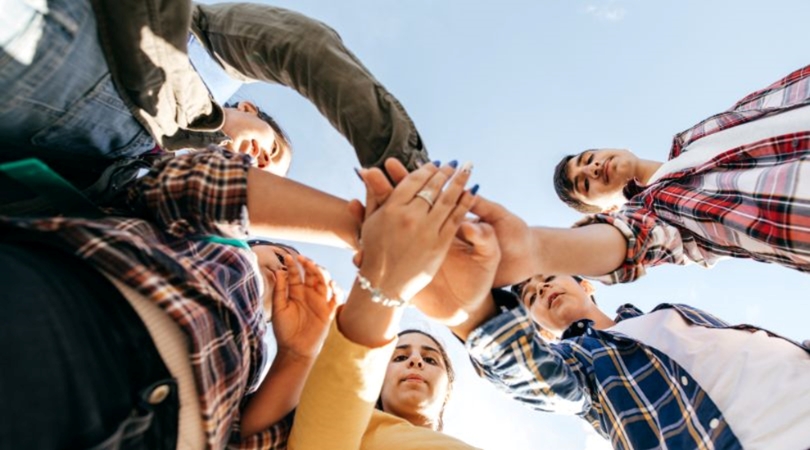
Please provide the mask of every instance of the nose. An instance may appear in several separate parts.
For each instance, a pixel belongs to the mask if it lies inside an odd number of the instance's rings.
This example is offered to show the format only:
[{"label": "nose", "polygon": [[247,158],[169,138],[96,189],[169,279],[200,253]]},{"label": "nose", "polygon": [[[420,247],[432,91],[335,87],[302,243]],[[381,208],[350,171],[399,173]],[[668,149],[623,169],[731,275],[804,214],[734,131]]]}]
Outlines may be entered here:
[{"label": "nose", "polygon": [[601,174],[601,162],[594,159],[588,166],[586,169],[588,174],[589,175],[593,178],[599,178]]},{"label": "nose", "polygon": [[423,362],[420,356],[414,355],[409,358],[409,367],[415,367],[422,368],[423,366]]}]

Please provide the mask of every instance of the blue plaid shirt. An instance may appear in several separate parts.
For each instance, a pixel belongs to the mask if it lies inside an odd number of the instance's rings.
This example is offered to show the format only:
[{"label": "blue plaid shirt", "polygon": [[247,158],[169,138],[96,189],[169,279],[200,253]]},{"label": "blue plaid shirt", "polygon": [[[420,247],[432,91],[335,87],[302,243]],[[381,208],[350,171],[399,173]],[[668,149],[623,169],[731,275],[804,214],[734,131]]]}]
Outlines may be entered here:
[{"label": "blue plaid shirt", "polygon": [[[473,364],[480,375],[516,399],[538,410],[578,415],[587,421],[616,448],[738,449],[742,447],[720,410],[686,370],[660,351],[623,336],[595,329],[590,319],[576,322],[567,330],[559,342],[547,343],[537,333],[537,329],[523,308],[518,307],[502,313],[477,329],[469,336],[466,345]],[[746,325],[732,327],[714,316],[685,305],[661,304],[655,310],[673,308],[690,324],[714,328],[734,328],[754,331],[759,329]],[[642,312],[630,304],[619,308],[617,321],[640,316]]]}]

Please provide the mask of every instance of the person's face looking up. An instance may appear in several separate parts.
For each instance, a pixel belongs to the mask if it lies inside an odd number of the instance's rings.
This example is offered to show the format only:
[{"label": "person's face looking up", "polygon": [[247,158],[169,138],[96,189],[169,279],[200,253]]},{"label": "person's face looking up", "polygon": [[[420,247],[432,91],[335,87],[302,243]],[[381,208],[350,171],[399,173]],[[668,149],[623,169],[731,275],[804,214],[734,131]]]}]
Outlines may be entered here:
[{"label": "person's face looking up", "polygon": [[[300,264],[295,257],[298,253],[290,248],[273,245],[256,245],[251,247],[257,259],[258,268],[264,281],[265,288],[262,294],[262,301],[267,319],[270,320],[272,316],[273,295],[275,291],[276,283],[275,271],[287,271],[284,257],[288,255],[292,256],[295,264]],[[305,273],[302,269],[299,273]]]},{"label": "person's face looking up", "polygon": [[605,211],[622,205],[626,200],[623,195],[623,189],[635,176],[638,159],[631,151],[620,149],[596,149],[594,150],[587,150],[571,158],[567,164],[568,179],[573,187],[572,195],[579,200],[584,203],[596,206]]},{"label": "person's face looking up", "polygon": [[594,291],[593,286],[586,280],[578,281],[570,276],[552,276],[536,275],[528,280],[522,287],[520,293],[521,301],[527,308],[531,317],[536,323],[556,337],[560,337],[565,330],[572,324],[577,321],[588,317],[590,310],[596,307],[591,298]]},{"label": "person's face looking up", "polygon": [[449,392],[449,378],[446,364],[436,342],[426,335],[416,332],[411,332],[400,336],[394,353],[389,363],[381,393],[381,402],[384,411],[403,418],[418,416],[429,418],[433,423],[437,422]]},{"label": "person's face looking up", "polygon": [[255,166],[280,176],[286,176],[291,163],[291,151],[284,139],[279,136],[268,123],[259,116],[259,110],[252,102],[242,101],[237,104],[235,108],[225,107],[225,120],[222,130],[230,139],[224,145],[228,150],[252,156]]}]

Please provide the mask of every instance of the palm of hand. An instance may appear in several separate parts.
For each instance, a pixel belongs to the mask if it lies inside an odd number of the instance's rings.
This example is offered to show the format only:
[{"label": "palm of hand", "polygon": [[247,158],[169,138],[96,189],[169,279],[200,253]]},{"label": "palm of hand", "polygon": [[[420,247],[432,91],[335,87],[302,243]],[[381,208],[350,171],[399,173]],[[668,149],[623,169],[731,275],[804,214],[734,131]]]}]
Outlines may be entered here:
[{"label": "palm of hand", "polygon": [[500,252],[495,234],[490,230],[484,230],[482,225],[472,225],[484,231],[479,240],[471,245],[459,239],[455,239],[447,256],[430,284],[424,288],[414,300],[414,304],[426,315],[438,321],[452,326],[466,319],[467,315],[480,306],[491,289],[499,261]]},{"label": "palm of hand", "polygon": [[307,287],[308,300],[292,299],[274,312],[273,331],[280,348],[284,348],[289,351],[302,356],[313,356],[317,354],[320,347],[322,337],[331,319],[332,310],[329,306],[325,295],[320,295]]},{"label": "palm of hand", "polygon": [[273,330],[280,351],[284,351],[303,357],[315,357],[319,351],[327,332],[329,324],[333,318],[337,303],[337,295],[335,286],[331,281],[327,281],[328,275],[312,261],[299,256],[299,260],[305,272],[302,278],[300,270],[291,257],[287,256],[285,261],[290,273],[277,272],[277,282],[273,306],[274,312]]}]

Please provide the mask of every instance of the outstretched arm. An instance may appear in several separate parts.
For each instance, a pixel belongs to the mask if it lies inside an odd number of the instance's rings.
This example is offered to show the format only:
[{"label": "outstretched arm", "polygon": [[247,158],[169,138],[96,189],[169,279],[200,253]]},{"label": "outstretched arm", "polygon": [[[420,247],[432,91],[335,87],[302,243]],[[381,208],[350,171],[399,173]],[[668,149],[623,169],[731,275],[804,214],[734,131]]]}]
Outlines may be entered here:
[{"label": "outstretched arm", "polygon": [[482,198],[471,211],[483,221],[492,225],[500,243],[502,257],[494,282],[494,286],[504,286],[522,281],[538,273],[549,274],[570,274],[594,276],[604,275],[618,268],[623,262],[627,249],[627,242],[619,230],[608,224],[595,224],[572,229],[539,227],[530,227],[521,219],[500,205]]},{"label": "outstretched arm", "polygon": [[288,254],[284,260],[288,271],[276,271],[273,301],[273,331],[278,347],[277,354],[264,380],[247,402],[241,416],[240,431],[242,436],[246,437],[265,430],[282,419],[297,406],[307,376],[319,352],[337,305],[337,296],[332,283],[325,272],[310,260],[302,256],[297,257],[300,267]]},{"label": "outstretched arm", "polygon": [[281,239],[287,239],[357,249],[360,224],[357,217],[350,212],[347,201],[289,179],[277,176],[259,169],[250,168],[247,177],[247,205],[250,216],[250,229],[252,234],[271,236]]},{"label": "outstretched arm", "polygon": [[419,162],[428,161],[425,149],[413,122],[403,107],[343,44],[339,35],[325,24],[293,11],[259,4],[235,3],[216,5],[195,5],[191,29],[201,42],[232,76],[248,81],[262,81],[278,83],[292,88],[311,101],[339,132],[345,136],[355,149],[361,165],[365,167],[380,166],[387,157],[395,157],[404,163],[410,170],[414,170]]}]

